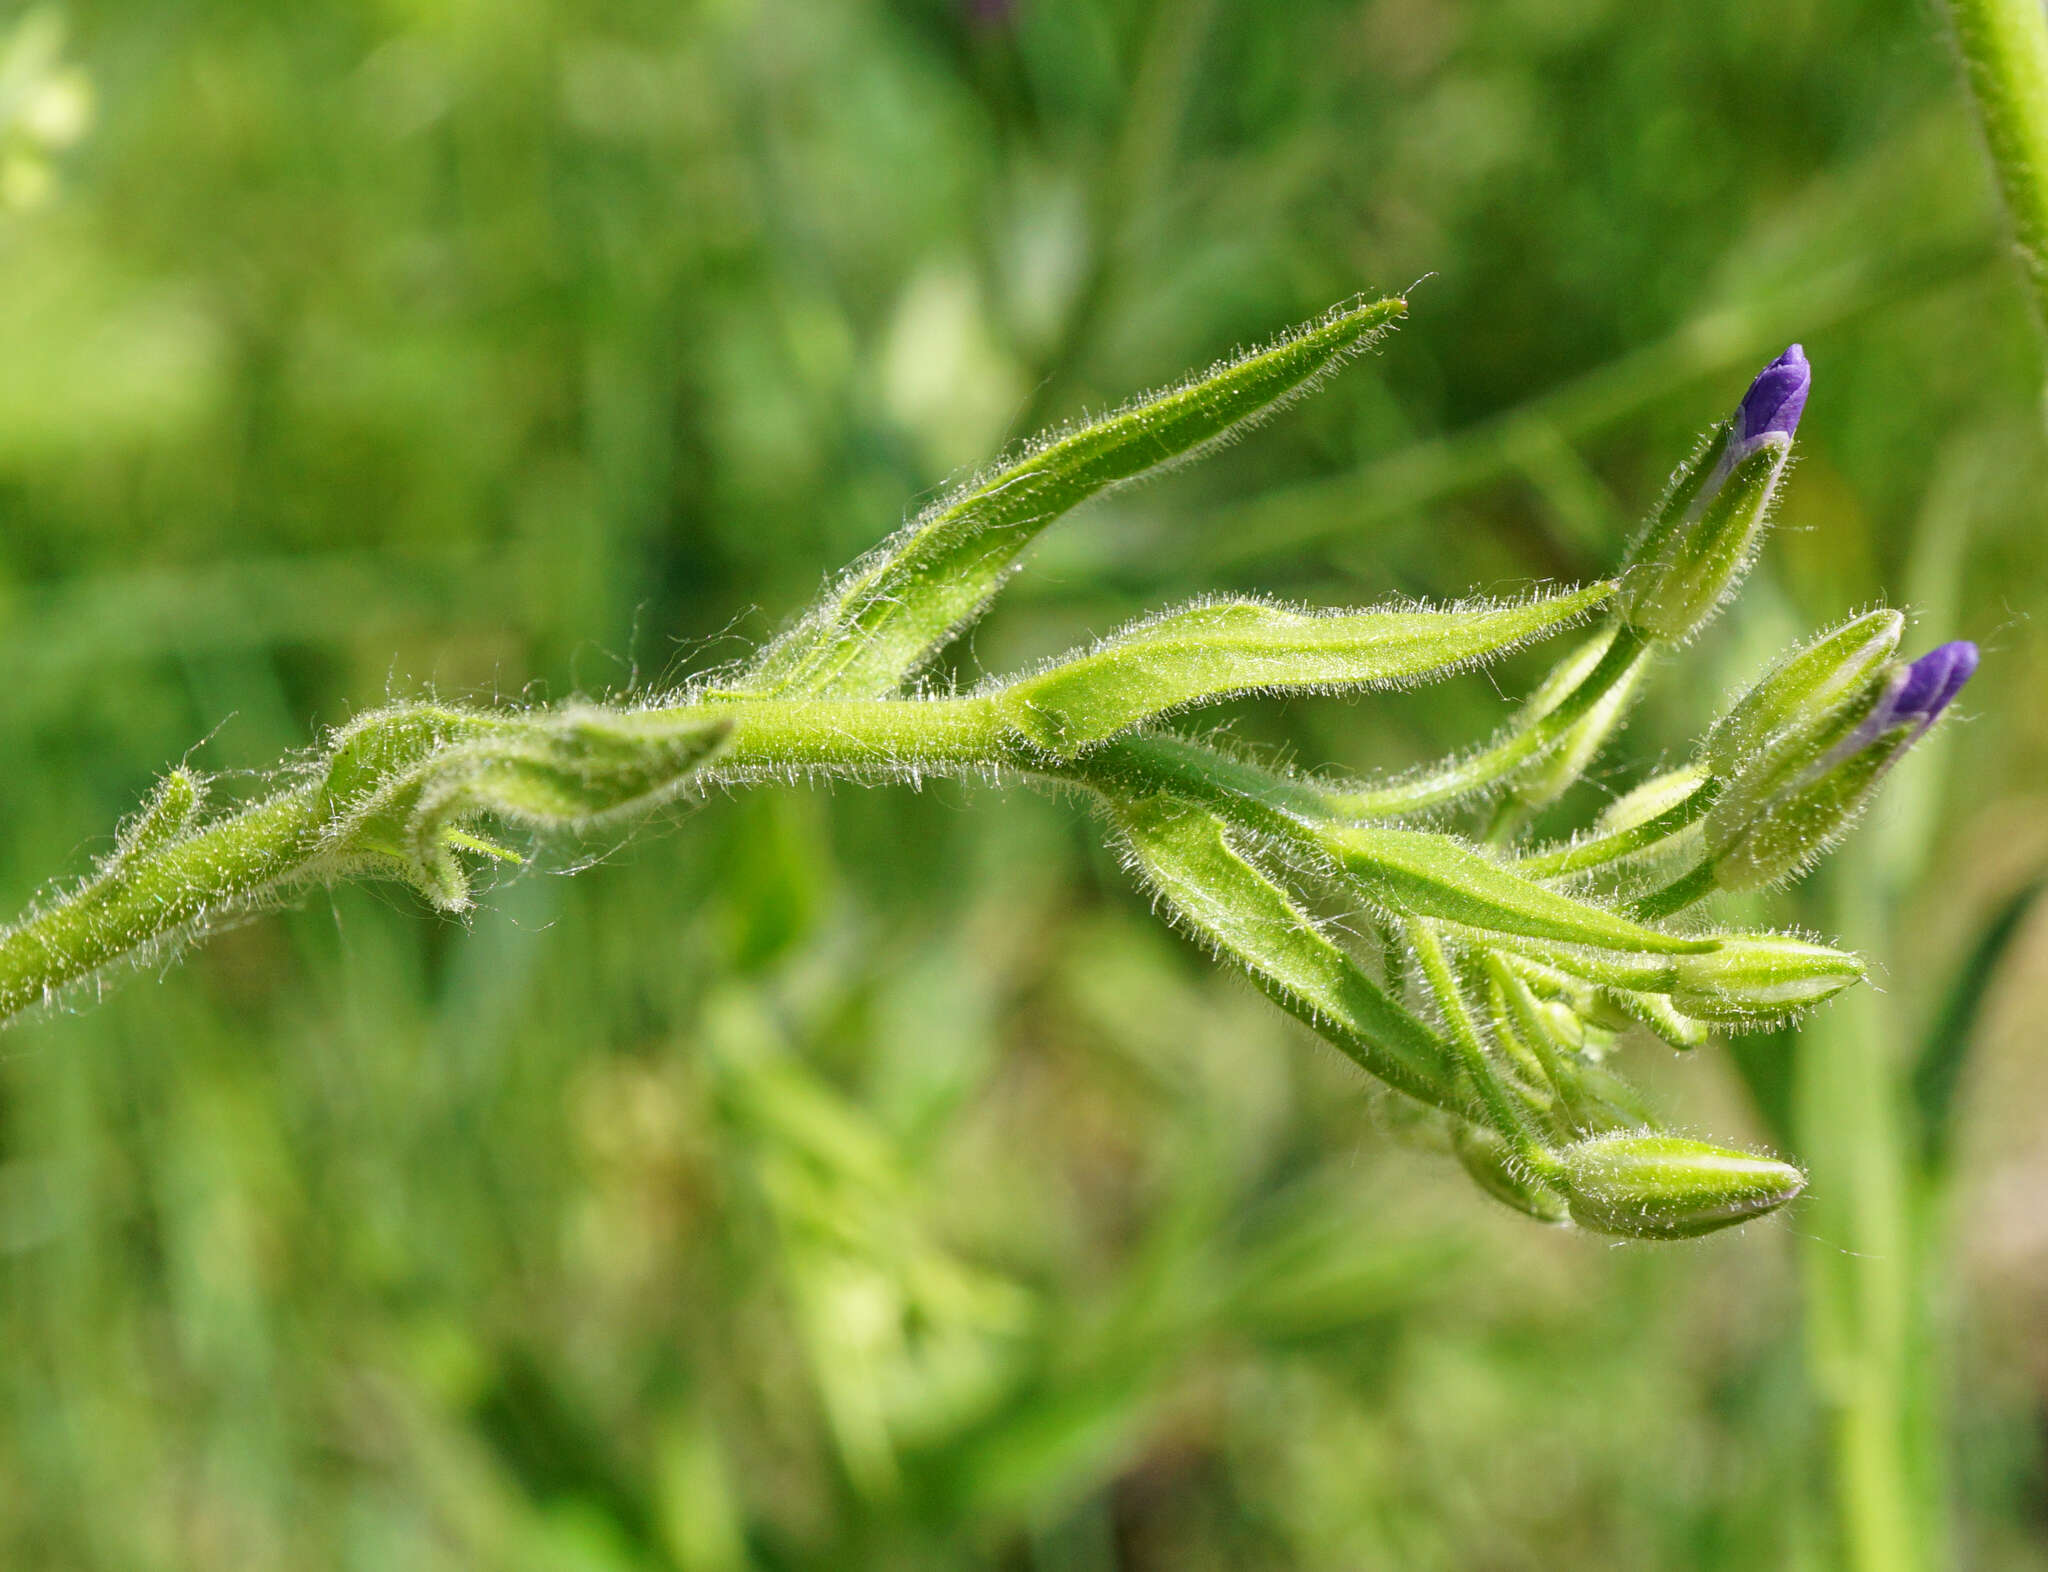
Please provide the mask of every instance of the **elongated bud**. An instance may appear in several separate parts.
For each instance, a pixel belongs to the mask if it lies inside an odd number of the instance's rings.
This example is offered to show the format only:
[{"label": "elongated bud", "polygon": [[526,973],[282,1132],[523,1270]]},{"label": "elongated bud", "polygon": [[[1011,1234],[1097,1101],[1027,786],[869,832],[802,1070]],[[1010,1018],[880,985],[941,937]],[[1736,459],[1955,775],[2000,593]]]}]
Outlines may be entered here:
[{"label": "elongated bud", "polygon": [[1894,658],[1905,622],[1898,611],[1883,609],[1860,616],[1799,648],[1781,660],[1719,720],[1708,734],[1704,751],[1712,772],[1725,782],[1756,768],[1761,755],[1775,767],[1817,756],[1853,726],[1860,710],[1873,698],[1886,664]]},{"label": "elongated bud", "polygon": [[1668,994],[1672,1006],[1685,1015],[1708,1022],[1738,1024],[1800,1011],[1822,1001],[1863,978],[1866,969],[1860,956],[1783,934],[1728,935],[1713,953],[1673,958],[1674,985]]},{"label": "elongated bud", "polygon": [[1560,894],[1515,873],[1485,855],[1447,835],[1374,826],[1347,826],[1325,830],[1321,836],[1328,850],[1366,893],[1384,906],[1404,914],[1454,922],[1477,929],[1600,948],[1662,955],[1711,950],[1714,942],[1653,929],[1602,907]]},{"label": "elongated bud", "polygon": [[1704,626],[1747,571],[1766,512],[1782,477],[1810,385],[1810,370],[1801,346],[1794,344],[1759,374],[1733,414],[1697,456],[1681,470],[1630,556],[1620,606],[1623,617],[1644,637],[1666,641],[1683,641]]},{"label": "elongated bud", "polygon": [[[1609,992],[1616,1003],[1622,994],[1664,995],[1679,1014],[1712,1024],[1749,1024],[1798,1012],[1830,997],[1863,977],[1865,964],[1856,955],[1782,934],[1736,934],[1702,935],[1703,949],[1689,954],[1634,954],[1546,944],[1518,938],[1508,941],[1523,952],[1513,960],[1518,971],[1533,977],[1560,971]],[[1630,1015],[1661,1033],[1673,1023],[1651,1018],[1624,1004]],[[1670,1041],[1688,1047],[1691,1034],[1680,1027]],[[1572,1006],[1583,1014],[1587,1007],[1574,1000]]]},{"label": "elongated bud", "polygon": [[1799,871],[1838,836],[1869,801],[1883,775],[1938,720],[1978,666],[1977,646],[1960,640],[1943,645],[1910,663],[1892,662],[1830,713],[1815,712],[1806,723],[1789,725],[1744,762],[1730,755],[1730,776],[1703,829],[1719,888],[1755,889]]},{"label": "elongated bud", "polygon": [[1777,1160],[1672,1135],[1616,1134],[1595,1137],[1566,1148],[1560,1155],[1571,1220],[1591,1231],[1628,1238],[1666,1240],[1696,1237],[1764,1215],[1799,1195],[1806,1179],[1798,1169]]},{"label": "elongated bud", "polygon": [[1566,1199],[1531,1175],[1510,1146],[1498,1133],[1484,1126],[1460,1122],[1453,1131],[1453,1150],[1470,1177],[1488,1194],[1514,1209],[1546,1223],[1561,1224],[1569,1219]]}]

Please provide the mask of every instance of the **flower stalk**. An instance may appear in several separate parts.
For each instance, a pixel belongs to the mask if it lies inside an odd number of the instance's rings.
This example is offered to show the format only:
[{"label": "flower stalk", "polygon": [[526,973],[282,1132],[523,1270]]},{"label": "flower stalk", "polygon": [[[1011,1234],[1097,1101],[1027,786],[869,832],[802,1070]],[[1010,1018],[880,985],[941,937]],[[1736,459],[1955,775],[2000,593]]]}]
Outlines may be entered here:
[{"label": "flower stalk", "polygon": [[[1237,433],[1369,345],[1405,309],[1393,299],[1345,307],[1201,378],[1045,440],[938,504],[861,561],[751,663],[673,694],[502,713],[413,703],[365,714],[280,773],[269,795],[208,817],[201,778],[175,770],[91,874],[0,931],[0,1017],[49,1003],[110,967],[197,940],[222,921],[347,877],[396,879],[445,913],[469,909],[480,864],[523,860],[517,842],[600,832],[675,802],[772,779],[821,778],[875,784],[970,776],[1043,785],[1092,799],[1166,916],[1367,1072],[1443,1121],[1456,1157],[1485,1192],[1538,1219],[1636,1239],[1686,1238],[1762,1215],[1799,1193],[1799,1171],[1774,1159],[1673,1136],[1604,1060],[1629,1032],[1692,1049],[1717,1029],[1785,1021],[1860,979],[1858,958],[1797,935],[1673,926],[1664,919],[1719,889],[1749,888],[1801,870],[1860,810],[1887,769],[1939,718],[1976,665],[1974,646],[1951,643],[1908,665],[1894,660],[1901,619],[1873,612],[1792,653],[1713,729],[1693,764],[1650,779],[1564,846],[1522,845],[1529,820],[1569,791],[1602,756],[1663,653],[1676,652],[1739,587],[1786,469],[1811,374],[1798,345],[1770,364],[1675,478],[1617,579],[1503,600],[1316,611],[1248,599],[1202,601],[1138,622],[1044,667],[952,693],[918,688],[917,673],[991,599],[1036,534],[1077,503]],[[1306,776],[1169,727],[1174,716],[1244,694],[1369,693],[1431,682],[1568,633],[1576,640],[1491,743],[1392,781]],[[1631,904],[1597,886],[1683,861],[1685,872]]]}]

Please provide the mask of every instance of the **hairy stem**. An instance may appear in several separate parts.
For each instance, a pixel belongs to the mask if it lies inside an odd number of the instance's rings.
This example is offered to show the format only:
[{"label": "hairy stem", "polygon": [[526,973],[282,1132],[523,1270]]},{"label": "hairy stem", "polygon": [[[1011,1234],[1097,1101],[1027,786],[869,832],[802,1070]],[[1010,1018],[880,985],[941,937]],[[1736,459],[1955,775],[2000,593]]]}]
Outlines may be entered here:
[{"label": "hairy stem", "polygon": [[2009,217],[2037,316],[2048,328],[2048,16],[2039,0],[1947,0],[1947,8],[1963,68]]}]

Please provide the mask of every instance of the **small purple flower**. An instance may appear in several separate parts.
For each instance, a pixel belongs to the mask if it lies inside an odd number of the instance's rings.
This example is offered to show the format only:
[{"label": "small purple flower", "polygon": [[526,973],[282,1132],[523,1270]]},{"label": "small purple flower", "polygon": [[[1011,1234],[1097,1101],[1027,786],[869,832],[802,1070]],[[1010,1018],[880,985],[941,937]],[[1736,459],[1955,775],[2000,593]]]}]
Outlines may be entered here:
[{"label": "small purple flower", "polygon": [[1741,450],[1735,461],[1754,450],[1760,439],[1777,432],[1789,439],[1794,435],[1810,390],[1811,369],[1800,344],[1794,343],[1756,377],[1735,411],[1730,439],[1730,451]]}]

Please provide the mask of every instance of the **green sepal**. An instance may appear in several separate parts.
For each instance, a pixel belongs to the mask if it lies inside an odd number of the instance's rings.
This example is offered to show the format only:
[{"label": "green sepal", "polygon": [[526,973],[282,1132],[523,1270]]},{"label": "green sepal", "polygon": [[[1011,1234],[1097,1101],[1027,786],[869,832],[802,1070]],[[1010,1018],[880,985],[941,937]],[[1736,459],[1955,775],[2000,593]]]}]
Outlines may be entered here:
[{"label": "green sepal", "polygon": [[1675,1008],[1665,995],[1625,989],[1602,989],[1600,997],[1673,1048],[1685,1051],[1701,1046],[1711,1037],[1711,1029],[1706,1023]]},{"label": "green sepal", "polygon": [[[1713,725],[1701,750],[1709,769],[1725,782],[1774,781],[1819,757],[1854,725],[1877,695],[1881,674],[1895,655],[1905,624],[1901,613],[1882,608],[1853,619],[1798,648],[1779,661]],[[1755,789],[1747,784],[1732,791]]]},{"label": "green sepal", "polygon": [[1349,612],[1310,612],[1246,601],[1214,603],[1167,613],[1110,637],[1088,652],[997,692],[1005,717],[1033,744],[1057,758],[1068,759],[1141,724],[1185,708],[1254,692],[1319,691],[1390,687],[1441,677],[1567,627],[1613,596],[1613,585],[1605,583],[1512,605]]},{"label": "green sepal", "polygon": [[1777,1160],[1678,1136],[1622,1133],[1594,1137],[1560,1151],[1563,1184],[1572,1221],[1591,1231],[1632,1239],[1671,1240],[1695,1237],[1750,1220],[1782,1206],[1803,1191],[1806,1177],[1800,1170]]},{"label": "green sepal", "polygon": [[1624,834],[1660,819],[1692,798],[1708,779],[1705,769],[1697,765],[1688,765],[1649,778],[1615,800],[1595,820],[1591,832],[1597,836]]},{"label": "green sepal", "polygon": [[[1726,474],[1709,496],[1700,496],[1696,482],[1675,491],[1663,514],[1630,557],[1619,606],[1628,623],[1647,639],[1683,642],[1705,625],[1738,585],[1751,562],[1764,517],[1791,448],[1791,439],[1775,432],[1758,439],[1758,445]],[[1726,439],[1724,430],[1702,463],[1709,479]],[[1683,507],[1672,508],[1683,493]]]},{"label": "green sepal", "polygon": [[1845,833],[1872,798],[1879,783],[1917,727],[1907,721],[1884,732],[1824,772],[1799,781],[1797,767],[1787,769],[1793,780],[1761,780],[1724,793],[1704,822],[1702,830],[1713,886],[1736,891],[1764,888],[1803,871]]},{"label": "green sepal", "polygon": [[1407,309],[1404,299],[1388,298],[1336,310],[1255,352],[1219,364],[1198,380],[1139,399],[1110,415],[1040,440],[927,510],[849,571],[820,604],[769,646],[737,689],[757,696],[878,697],[896,691],[931,655],[984,609],[1029,544],[1058,517],[1093,495],[1193,455],[1282,406],[1371,342]]}]

